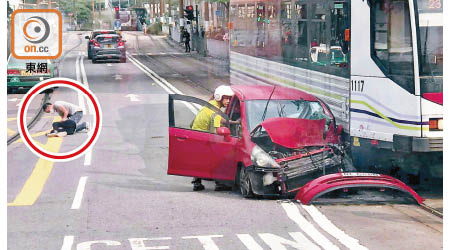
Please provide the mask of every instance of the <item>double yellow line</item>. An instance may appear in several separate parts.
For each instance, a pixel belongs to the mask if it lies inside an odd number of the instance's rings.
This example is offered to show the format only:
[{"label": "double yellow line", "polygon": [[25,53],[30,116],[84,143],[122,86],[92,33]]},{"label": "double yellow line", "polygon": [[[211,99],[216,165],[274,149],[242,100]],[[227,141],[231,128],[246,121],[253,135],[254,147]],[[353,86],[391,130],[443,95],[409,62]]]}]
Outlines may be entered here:
[{"label": "double yellow line", "polygon": [[[13,202],[6,204],[9,206],[29,206],[34,204],[40,195],[51,172],[54,164],[54,162],[46,160],[39,158],[30,176],[25,183],[22,189]],[[63,139],[64,138],[54,137],[52,138],[48,138],[46,144],[41,146],[45,149],[52,152],[59,152]],[[60,117],[54,117],[53,122],[60,120]]]}]

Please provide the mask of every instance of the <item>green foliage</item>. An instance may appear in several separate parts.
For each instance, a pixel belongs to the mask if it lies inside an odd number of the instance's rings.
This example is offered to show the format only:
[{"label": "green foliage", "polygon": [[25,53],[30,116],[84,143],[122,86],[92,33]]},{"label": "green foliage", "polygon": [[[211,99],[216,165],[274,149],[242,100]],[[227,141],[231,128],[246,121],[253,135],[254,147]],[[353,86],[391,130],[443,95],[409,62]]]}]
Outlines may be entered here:
[{"label": "green foliage", "polygon": [[85,25],[92,22],[92,2],[86,1],[60,1],[60,10],[66,14],[71,13],[73,13],[73,17],[76,18],[78,25]]},{"label": "green foliage", "polygon": [[157,35],[161,33],[162,31],[162,27],[161,23],[154,23],[150,25],[147,29],[147,31],[148,33]]}]

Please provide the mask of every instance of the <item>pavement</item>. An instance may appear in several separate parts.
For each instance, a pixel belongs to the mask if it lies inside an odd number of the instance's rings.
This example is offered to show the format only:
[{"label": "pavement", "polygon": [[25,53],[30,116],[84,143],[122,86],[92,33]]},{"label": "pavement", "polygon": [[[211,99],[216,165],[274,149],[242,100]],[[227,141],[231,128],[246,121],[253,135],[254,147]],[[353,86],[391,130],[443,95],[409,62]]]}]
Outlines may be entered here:
[{"label": "pavement", "polygon": [[[145,37],[134,32],[124,32],[129,54],[127,63],[108,63],[94,64],[86,58],[86,43],[78,42],[86,34],[68,31],[63,47],[65,52],[72,48],[60,63],[61,76],[81,81],[97,96],[103,113],[101,133],[93,148],[77,159],[66,162],[49,162],[38,158],[20,141],[7,146],[8,250],[69,249],[87,250],[92,249],[241,249],[417,249],[443,249],[443,220],[412,204],[350,205],[304,205],[287,200],[277,199],[245,199],[236,191],[214,192],[214,182],[205,181],[206,191],[193,192],[190,177],[167,175],[169,152],[167,94],[176,91],[208,100],[215,86],[229,82],[225,70],[214,68],[209,61],[204,61],[193,55],[181,53],[179,48],[171,46],[160,36]],[[36,141],[58,152],[67,152],[87,139],[88,133],[60,138],[35,137]],[[51,100],[61,99],[79,103],[79,97],[69,90],[57,89]],[[53,120],[49,117],[38,122],[31,133],[37,133],[48,128]],[[191,110],[184,108],[181,114],[190,114]],[[90,107],[85,103],[88,113]]]}]

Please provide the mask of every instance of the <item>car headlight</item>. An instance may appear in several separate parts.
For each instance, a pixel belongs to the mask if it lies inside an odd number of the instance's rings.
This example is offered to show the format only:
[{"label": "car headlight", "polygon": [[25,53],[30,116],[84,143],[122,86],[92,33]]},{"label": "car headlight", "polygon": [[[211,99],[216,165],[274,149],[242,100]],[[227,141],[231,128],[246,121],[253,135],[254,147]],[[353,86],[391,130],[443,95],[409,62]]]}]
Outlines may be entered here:
[{"label": "car headlight", "polygon": [[261,167],[268,168],[280,168],[280,166],[272,157],[259,147],[260,146],[255,145],[255,146],[252,150],[251,155],[251,159],[254,165]]}]

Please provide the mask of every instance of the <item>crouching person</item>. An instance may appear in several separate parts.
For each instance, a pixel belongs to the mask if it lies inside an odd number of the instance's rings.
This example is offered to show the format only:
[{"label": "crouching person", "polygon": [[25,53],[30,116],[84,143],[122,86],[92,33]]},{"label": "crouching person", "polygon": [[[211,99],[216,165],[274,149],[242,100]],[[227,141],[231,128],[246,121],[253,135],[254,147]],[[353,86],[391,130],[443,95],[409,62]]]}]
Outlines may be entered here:
[{"label": "crouching person", "polygon": [[86,122],[79,123],[83,116],[83,112],[81,108],[71,103],[66,102],[62,101],[57,101],[53,103],[45,103],[42,108],[45,113],[56,112],[61,117],[61,121],[52,123],[53,129],[46,136],[60,136],[70,135],[76,132],[87,132],[89,128]]}]

